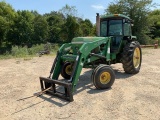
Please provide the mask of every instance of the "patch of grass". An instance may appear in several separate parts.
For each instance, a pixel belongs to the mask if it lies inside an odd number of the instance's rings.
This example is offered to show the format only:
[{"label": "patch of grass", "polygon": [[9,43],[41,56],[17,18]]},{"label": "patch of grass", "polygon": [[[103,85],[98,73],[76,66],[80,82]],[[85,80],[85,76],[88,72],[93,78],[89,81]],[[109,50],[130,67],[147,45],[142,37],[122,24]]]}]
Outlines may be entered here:
[{"label": "patch of grass", "polygon": [[59,49],[59,45],[57,44],[41,44],[39,45],[34,45],[30,48],[26,47],[28,46],[23,47],[19,46],[12,46],[12,48],[10,52],[8,50],[5,54],[1,55],[0,54],[0,59],[4,59],[17,58],[23,58],[25,60],[29,60],[33,58],[34,56],[38,56],[37,55],[40,51],[49,50],[50,52],[49,56],[55,55],[58,49]]},{"label": "patch of grass", "polygon": [[44,44],[39,44],[41,45],[34,45],[30,48],[28,48],[28,51],[29,55],[34,55],[40,51],[42,51],[44,48]]},{"label": "patch of grass", "polygon": [[14,58],[10,55],[0,55],[0,59],[9,59]]},{"label": "patch of grass", "polygon": [[11,53],[12,56],[17,57],[24,57],[28,55],[29,55],[28,48],[26,47],[12,46]]},{"label": "patch of grass", "polygon": [[9,59],[13,57],[8,51],[4,54],[2,55],[0,55],[0,59]]},{"label": "patch of grass", "polygon": [[33,59],[33,57],[29,56],[25,57],[24,56],[23,60],[26,61]]}]

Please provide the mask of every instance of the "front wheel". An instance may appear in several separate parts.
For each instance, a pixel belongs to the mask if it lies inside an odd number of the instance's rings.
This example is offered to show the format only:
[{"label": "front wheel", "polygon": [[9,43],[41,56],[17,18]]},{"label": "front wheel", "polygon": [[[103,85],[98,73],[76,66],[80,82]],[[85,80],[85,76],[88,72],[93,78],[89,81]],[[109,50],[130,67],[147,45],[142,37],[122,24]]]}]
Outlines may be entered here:
[{"label": "front wheel", "polygon": [[139,72],[141,65],[142,59],[142,55],[141,48],[139,42],[135,41],[134,41],[130,43],[129,43],[124,47],[122,57],[122,61],[123,67],[125,72],[131,74],[135,74]]},{"label": "front wheel", "polygon": [[66,79],[70,79],[72,71],[72,64],[69,62],[65,62],[62,67],[61,72],[61,76]]},{"label": "front wheel", "polygon": [[106,65],[99,65],[93,72],[92,76],[92,80],[94,85],[97,89],[105,89],[110,88],[113,84],[115,80],[115,74],[113,70],[110,66]]}]

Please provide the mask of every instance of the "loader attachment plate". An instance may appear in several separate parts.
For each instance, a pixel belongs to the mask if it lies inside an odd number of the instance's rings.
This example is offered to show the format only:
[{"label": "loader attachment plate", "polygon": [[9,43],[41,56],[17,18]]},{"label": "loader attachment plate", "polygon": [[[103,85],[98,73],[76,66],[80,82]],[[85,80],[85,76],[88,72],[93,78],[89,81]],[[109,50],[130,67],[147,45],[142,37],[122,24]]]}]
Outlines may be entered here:
[{"label": "loader attachment plate", "polygon": [[[46,94],[50,94],[54,96],[56,96],[60,98],[64,99],[71,102],[73,101],[72,86],[72,85],[73,84],[62,81],[58,80],[54,80],[50,78],[40,77],[40,81],[41,89],[42,91],[50,87],[52,88],[48,90],[47,89]],[[64,92],[63,92],[56,90],[56,85],[63,86],[64,88]]]}]

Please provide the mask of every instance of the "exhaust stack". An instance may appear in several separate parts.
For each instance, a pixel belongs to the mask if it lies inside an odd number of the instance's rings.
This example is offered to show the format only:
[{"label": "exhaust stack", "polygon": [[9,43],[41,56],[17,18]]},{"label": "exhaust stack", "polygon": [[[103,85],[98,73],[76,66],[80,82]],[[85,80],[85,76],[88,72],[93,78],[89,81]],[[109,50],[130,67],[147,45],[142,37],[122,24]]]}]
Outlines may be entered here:
[{"label": "exhaust stack", "polygon": [[96,32],[97,36],[100,36],[100,18],[99,13],[95,13],[97,14],[96,19]]}]

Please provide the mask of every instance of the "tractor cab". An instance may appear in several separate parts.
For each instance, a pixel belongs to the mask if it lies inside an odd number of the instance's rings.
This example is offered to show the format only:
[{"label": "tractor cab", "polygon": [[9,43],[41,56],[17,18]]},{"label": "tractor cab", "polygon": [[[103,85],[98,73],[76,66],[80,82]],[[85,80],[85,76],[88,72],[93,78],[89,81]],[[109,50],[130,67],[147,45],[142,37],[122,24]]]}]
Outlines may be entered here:
[{"label": "tractor cab", "polygon": [[132,24],[132,20],[128,17],[124,15],[119,14],[107,15],[99,17],[99,14],[97,14],[97,28],[98,32],[97,30],[97,35],[103,37],[111,37],[112,41],[111,44],[112,42],[111,48],[112,46],[111,50],[115,52],[119,50],[122,42],[120,41],[125,40],[127,40],[131,38],[132,34],[131,28]]}]

